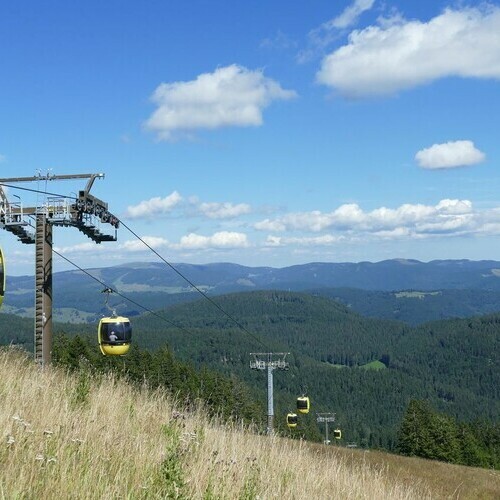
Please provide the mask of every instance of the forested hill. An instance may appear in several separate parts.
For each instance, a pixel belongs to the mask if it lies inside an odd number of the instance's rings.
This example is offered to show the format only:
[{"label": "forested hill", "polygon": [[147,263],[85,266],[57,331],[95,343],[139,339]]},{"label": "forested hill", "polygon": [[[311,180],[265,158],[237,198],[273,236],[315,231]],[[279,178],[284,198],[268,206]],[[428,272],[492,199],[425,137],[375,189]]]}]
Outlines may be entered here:
[{"label": "forested hill", "polygon": [[[171,307],[158,312],[166,321],[150,314],[133,319],[134,340],[140,347],[153,349],[168,344],[179,359],[236,376],[254,388],[258,398],[265,398],[265,373],[249,370],[250,352],[289,352],[290,371],[275,373],[276,416],[284,415],[294,407],[295,398],[305,390],[314,404],[312,413],[301,420],[301,424],[311,435],[318,434],[315,418],[315,411],[335,411],[346,440],[372,446],[394,447],[398,427],[410,399],[426,399],[438,410],[465,421],[472,421],[479,417],[491,420],[500,420],[500,314],[469,319],[435,322],[414,328],[399,322],[378,320],[362,317],[343,305],[326,298],[297,293],[269,291],[224,295],[213,299],[245,329],[239,327],[205,299]],[[56,325],[55,330],[77,333],[88,332],[94,339],[95,327],[87,325]],[[9,332],[19,339],[23,325],[19,318],[9,317],[18,322]],[[26,333],[27,338],[32,338],[32,323],[25,323],[30,326]],[[277,418],[277,425],[283,425],[284,419]],[[8,322],[7,315],[0,315],[0,319]],[[3,335],[2,342],[9,340]],[[174,328],[171,323],[183,328]]]},{"label": "forested hill", "polygon": [[[433,320],[486,314],[500,311],[500,262],[490,261],[443,260],[424,263],[418,261],[398,259],[374,263],[314,263],[277,269],[268,267],[256,268],[224,263],[201,265],[177,264],[177,269],[199,288],[211,296],[243,291],[270,290],[300,291],[334,298],[366,316],[400,320],[413,325]],[[170,305],[198,300],[199,294],[178,275],[161,263],[136,263],[105,268],[89,269],[90,273],[132,300],[151,309],[158,309]],[[80,271],[67,271],[54,274],[54,319],[63,322],[95,322],[106,310],[101,292],[102,286]],[[8,275],[3,311],[23,316],[33,316],[33,276],[17,277]],[[141,308],[115,294],[110,299],[110,305],[123,315],[134,316],[142,313]]]},{"label": "forested hill", "polygon": [[500,312],[500,292],[493,290],[463,289],[446,289],[430,291],[409,290],[393,291],[385,291],[365,290],[350,288],[321,288],[306,291],[310,294],[327,297],[340,302],[364,316],[383,319],[392,319],[402,321],[411,325],[416,325],[431,321],[455,318],[464,318]]},{"label": "forested hill", "polygon": [[162,313],[170,320],[192,333],[168,328],[156,317],[144,316],[135,322],[138,341],[144,346],[155,347],[167,340],[179,357],[201,364],[207,364],[226,373],[235,373],[255,387],[266,388],[263,374],[249,370],[249,352],[290,351],[291,370],[276,375],[279,389],[276,393],[279,411],[286,412],[296,395],[306,388],[315,402],[315,411],[336,411],[340,422],[347,426],[347,437],[358,442],[389,447],[393,445],[397,426],[410,399],[414,398],[427,399],[439,410],[463,420],[473,421],[477,416],[497,421],[500,417],[500,314],[471,319],[436,322],[415,328],[396,322],[365,318],[326,298],[288,292],[253,292],[216,297],[217,303],[257,339],[243,331],[205,300],[189,304],[171,307]]},{"label": "forested hill", "polygon": [[[213,300],[242,326],[258,339],[247,334],[212,304],[206,300],[171,307],[164,311],[165,316],[175,324],[195,332],[219,332],[244,338],[243,342],[253,351],[264,346],[258,340],[269,346],[280,346],[293,351],[296,357],[308,356],[318,361],[352,366],[366,363],[384,356],[402,334],[410,330],[400,322],[369,319],[353,312],[344,305],[326,298],[291,292],[263,291],[232,294],[217,297]],[[146,315],[136,320],[136,329],[149,331],[142,342],[145,347],[158,347],[165,339],[161,334],[165,326],[158,318]],[[185,332],[179,332],[171,344],[182,353],[190,343]],[[238,340],[233,347],[228,336],[228,342],[221,341],[222,347],[239,351]],[[204,342],[210,337],[202,334],[198,341]]]}]

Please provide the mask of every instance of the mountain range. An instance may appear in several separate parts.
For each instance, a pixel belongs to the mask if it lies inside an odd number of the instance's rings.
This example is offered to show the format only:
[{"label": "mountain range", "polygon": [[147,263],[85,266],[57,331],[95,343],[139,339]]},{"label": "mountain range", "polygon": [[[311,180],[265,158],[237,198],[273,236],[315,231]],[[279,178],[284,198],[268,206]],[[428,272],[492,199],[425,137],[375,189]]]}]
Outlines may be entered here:
[{"label": "mountain range", "polygon": [[[342,263],[312,263],[281,268],[244,266],[228,263],[198,265],[178,263],[174,265],[178,273],[163,263],[133,263],[104,268],[88,269],[90,274],[136,303],[128,302],[118,295],[111,297],[107,307],[105,298],[100,292],[105,287],[79,270],[54,273],[54,318],[66,322],[93,322],[112,308],[123,314],[134,316],[145,311],[137,303],[151,310],[197,299],[201,296],[189,283],[211,296],[234,292],[275,289],[289,291],[301,291],[333,298],[367,316],[399,320],[414,324],[432,320],[486,314],[500,310],[500,261],[438,260],[426,263],[415,260],[395,259],[378,262]],[[33,316],[34,276],[8,276],[4,311],[23,316]]]}]

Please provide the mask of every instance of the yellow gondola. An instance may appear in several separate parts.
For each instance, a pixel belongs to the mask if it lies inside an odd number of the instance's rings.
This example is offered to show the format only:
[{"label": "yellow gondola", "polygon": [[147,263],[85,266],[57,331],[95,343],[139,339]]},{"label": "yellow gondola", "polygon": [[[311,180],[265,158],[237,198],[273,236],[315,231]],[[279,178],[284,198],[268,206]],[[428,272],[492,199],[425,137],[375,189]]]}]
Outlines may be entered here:
[{"label": "yellow gondola", "polygon": [[111,317],[105,317],[100,320],[98,328],[98,341],[100,349],[103,355],[120,356],[127,354],[129,350],[132,338],[132,330],[130,322],[128,318],[119,316],[113,316]]},{"label": "yellow gondola", "polygon": [[305,414],[309,413],[310,407],[310,402],[309,397],[305,396],[303,396],[297,398],[297,409],[300,413],[304,413]]},{"label": "yellow gondola", "polygon": [[334,432],[334,438],[337,439],[341,439],[342,437],[341,430],[339,429],[335,429]]},{"label": "yellow gondola", "polygon": [[0,306],[1,308],[3,302],[5,291],[6,281],[5,264],[4,255],[2,250],[0,247]]},{"label": "yellow gondola", "polygon": [[288,413],[286,418],[287,424],[289,428],[293,428],[297,427],[298,422],[298,418],[297,414],[293,413]]}]

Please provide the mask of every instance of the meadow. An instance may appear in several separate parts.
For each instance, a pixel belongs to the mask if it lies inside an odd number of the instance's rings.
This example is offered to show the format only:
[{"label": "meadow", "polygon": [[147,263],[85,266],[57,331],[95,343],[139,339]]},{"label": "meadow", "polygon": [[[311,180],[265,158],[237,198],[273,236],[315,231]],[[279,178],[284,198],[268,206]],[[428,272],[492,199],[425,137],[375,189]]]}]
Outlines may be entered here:
[{"label": "meadow", "polygon": [[493,471],[456,466],[376,452],[324,446],[275,436],[267,437],[239,424],[222,425],[215,419],[207,419],[202,408],[186,410],[177,406],[170,395],[144,387],[138,389],[110,375],[96,375],[84,370],[70,375],[61,369],[36,367],[27,355],[13,348],[0,351],[0,427],[2,431],[0,451],[0,498],[174,498],[227,499],[301,498],[305,495],[317,499],[347,498],[394,499],[450,498],[497,498],[500,493],[500,474]]}]

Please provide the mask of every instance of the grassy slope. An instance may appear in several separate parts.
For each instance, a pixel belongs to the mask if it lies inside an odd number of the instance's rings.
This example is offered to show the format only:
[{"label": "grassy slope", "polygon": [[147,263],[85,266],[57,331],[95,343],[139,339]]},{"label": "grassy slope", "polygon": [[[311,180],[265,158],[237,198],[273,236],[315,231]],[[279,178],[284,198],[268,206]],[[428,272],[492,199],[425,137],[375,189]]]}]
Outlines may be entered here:
[{"label": "grassy slope", "polygon": [[305,495],[317,499],[338,498],[403,499],[442,498],[497,498],[500,494],[500,473],[491,471],[454,466],[378,453],[321,446],[298,441],[260,436],[240,428],[222,427],[203,418],[202,412],[178,416],[170,399],[164,394],[144,389],[140,392],[110,376],[98,378],[82,373],[70,377],[55,369],[40,370],[17,351],[0,351],[0,428],[2,432],[0,450],[0,498],[118,498],[299,498]]},{"label": "grassy slope", "polygon": [[[364,446],[393,449],[396,431],[410,398],[429,399],[436,409],[465,421],[471,421],[477,417],[494,420],[498,419],[500,404],[495,391],[498,375],[491,367],[495,366],[495,353],[499,352],[498,319],[485,317],[468,320],[449,320],[412,329],[398,323],[362,318],[341,305],[324,298],[286,292],[253,292],[218,297],[217,301],[250,331],[264,339],[269,349],[277,352],[290,351],[291,370],[285,376],[278,374],[276,380],[281,390],[276,390],[275,410],[277,415],[289,411],[293,395],[305,385],[314,401],[316,411],[330,411],[335,408],[340,422],[344,422],[345,438]],[[133,319],[135,341],[140,347],[154,349],[168,342],[178,359],[220,371],[226,375],[234,375],[257,389],[263,401],[266,381],[261,374],[248,369],[249,353],[263,348],[250,336],[237,329],[210,304],[202,300],[188,305],[179,305],[160,312],[169,320],[186,328],[192,333],[165,327],[166,323],[155,317],[147,316]],[[33,336],[32,321],[0,313],[0,344],[24,337],[27,341],[25,348],[32,348]],[[345,363],[345,357],[352,357],[367,368],[375,368],[371,361],[384,353],[391,354],[391,368],[378,370],[338,369],[330,367]],[[71,334],[88,331],[95,340],[95,325],[66,325],[56,324],[53,329]],[[334,365],[323,363],[324,357],[331,354]],[[492,357],[491,366],[486,363]]]}]

